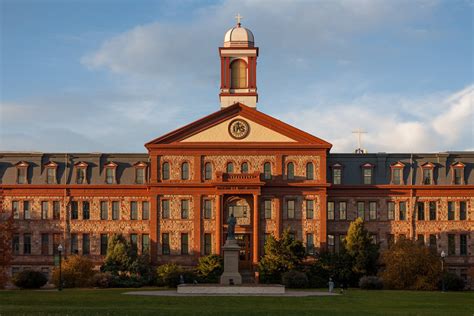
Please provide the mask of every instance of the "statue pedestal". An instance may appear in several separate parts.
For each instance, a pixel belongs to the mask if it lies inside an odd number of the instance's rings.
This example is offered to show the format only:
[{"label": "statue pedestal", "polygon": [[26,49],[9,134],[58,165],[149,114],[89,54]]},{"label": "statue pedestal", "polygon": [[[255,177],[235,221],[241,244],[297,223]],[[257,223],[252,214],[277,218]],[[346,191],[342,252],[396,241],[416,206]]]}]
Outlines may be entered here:
[{"label": "statue pedestal", "polygon": [[224,259],[224,271],[220,278],[220,284],[225,285],[238,285],[242,284],[242,278],[239,272],[239,257],[240,247],[235,239],[231,240],[227,239],[225,244],[222,249],[223,249]]}]

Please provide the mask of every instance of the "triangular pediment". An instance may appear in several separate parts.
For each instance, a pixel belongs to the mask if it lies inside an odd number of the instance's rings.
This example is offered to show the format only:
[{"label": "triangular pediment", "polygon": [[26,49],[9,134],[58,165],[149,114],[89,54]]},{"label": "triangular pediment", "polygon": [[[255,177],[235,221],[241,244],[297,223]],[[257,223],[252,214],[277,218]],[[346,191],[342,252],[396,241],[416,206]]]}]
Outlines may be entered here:
[{"label": "triangular pediment", "polygon": [[146,144],[145,146],[173,144],[208,144],[212,143],[221,144],[227,143],[255,144],[265,143],[274,144],[286,144],[290,145],[301,144],[316,145],[321,148],[330,148],[331,144],[272,117],[237,102],[236,104],[221,110],[174,131],[156,139]]}]

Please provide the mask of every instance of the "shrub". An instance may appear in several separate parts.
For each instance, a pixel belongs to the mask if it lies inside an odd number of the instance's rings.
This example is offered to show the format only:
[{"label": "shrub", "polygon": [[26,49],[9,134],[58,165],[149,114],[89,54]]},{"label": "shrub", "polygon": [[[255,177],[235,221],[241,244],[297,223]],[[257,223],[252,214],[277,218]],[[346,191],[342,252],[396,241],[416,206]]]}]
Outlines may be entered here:
[{"label": "shrub", "polygon": [[444,282],[445,288],[446,290],[451,291],[459,291],[464,289],[465,285],[464,280],[459,276],[457,274],[448,272],[449,273],[445,273],[442,277],[442,281]]},{"label": "shrub", "polygon": [[157,269],[157,281],[158,285],[172,287],[177,287],[181,280],[182,275],[185,283],[193,283],[198,278],[195,272],[190,270],[186,270],[181,266],[175,263],[169,263],[159,266]]},{"label": "shrub", "polygon": [[283,273],[282,278],[282,282],[286,287],[291,288],[306,288],[308,285],[308,278],[304,272],[296,271],[297,270],[293,270]]},{"label": "shrub", "polygon": [[[62,261],[61,266],[62,281],[65,288],[84,287],[90,286],[92,278],[94,274],[93,268],[93,264],[88,258],[76,255],[73,255]],[[59,284],[59,268],[55,268],[53,271],[52,281],[58,288]]]},{"label": "shrub", "polygon": [[379,290],[383,288],[383,283],[381,279],[375,276],[363,276],[359,281],[359,286],[361,289],[372,290]]},{"label": "shrub", "polygon": [[12,282],[18,287],[24,289],[35,289],[39,288],[43,286],[47,283],[47,279],[45,275],[42,273],[37,271],[29,270],[25,270],[18,273],[12,278]]},{"label": "shrub", "polygon": [[215,255],[210,255],[200,258],[196,269],[197,275],[201,282],[210,283],[217,283],[220,277],[223,272],[223,260],[221,256]]},{"label": "shrub", "polygon": [[103,288],[107,288],[112,287],[113,283],[113,276],[111,273],[107,272],[99,272],[94,275],[91,280],[91,285],[96,287]]}]

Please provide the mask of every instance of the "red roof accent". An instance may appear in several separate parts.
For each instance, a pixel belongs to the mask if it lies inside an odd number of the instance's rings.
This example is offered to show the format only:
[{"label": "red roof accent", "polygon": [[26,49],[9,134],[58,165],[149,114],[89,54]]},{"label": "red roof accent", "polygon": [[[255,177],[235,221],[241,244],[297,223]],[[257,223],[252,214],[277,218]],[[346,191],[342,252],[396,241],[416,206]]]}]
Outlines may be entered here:
[{"label": "red roof accent", "polygon": [[78,162],[73,165],[80,168],[86,168],[88,166],[87,162],[81,161]]},{"label": "red roof accent", "polygon": [[398,161],[396,162],[390,165],[392,166],[389,167],[396,168],[402,168],[406,165],[402,163],[403,162]]},{"label": "red roof accent", "polygon": [[[247,106],[241,103],[237,103],[226,108],[222,109],[202,118],[146,143],[145,147],[149,149],[152,145],[176,143],[231,118],[239,115],[255,122],[295,140],[297,144],[318,145],[316,147],[330,149],[332,144],[281,121]],[[247,144],[252,142],[244,142]]]},{"label": "red roof accent", "polygon": [[20,161],[14,166],[19,167],[28,167],[29,165],[29,163],[25,161]]},{"label": "red roof accent", "polygon": [[52,167],[56,168],[58,165],[56,162],[52,161],[49,161],[43,165],[46,167]]},{"label": "red roof accent", "polygon": [[148,165],[147,163],[142,161],[139,161],[137,162],[132,166],[137,167],[147,167]]},{"label": "red roof accent", "polygon": [[465,166],[465,164],[461,162],[454,162],[451,166],[455,168],[464,168]]},{"label": "red roof accent", "polygon": [[112,161],[109,162],[108,162],[103,166],[106,167],[111,168],[115,168],[119,165]]},{"label": "red roof accent", "polygon": [[420,166],[423,168],[433,168],[436,166],[431,162],[427,162],[423,164]]}]

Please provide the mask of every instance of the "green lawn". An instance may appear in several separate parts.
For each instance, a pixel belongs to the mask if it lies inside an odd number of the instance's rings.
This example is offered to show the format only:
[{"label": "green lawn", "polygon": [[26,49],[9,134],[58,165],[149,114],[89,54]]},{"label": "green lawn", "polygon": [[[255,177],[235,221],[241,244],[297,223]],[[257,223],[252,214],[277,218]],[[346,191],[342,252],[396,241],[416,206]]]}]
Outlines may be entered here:
[{"label": "green lawn", "polygon": [[447,315],[452,316],[465,315],[474,316],[474,292],[447,293],[433,292],[389,291],[372,291],[350,290],[343,295],[328,297],[184,297],[158,297],[121,295],[129,289],[109,289],[103,290],[81,289],[67,289],[62,292],[50,291],[29,291],[25,290],[7,291],[0,291],[0,315],[155,315],[291,315]]}]

